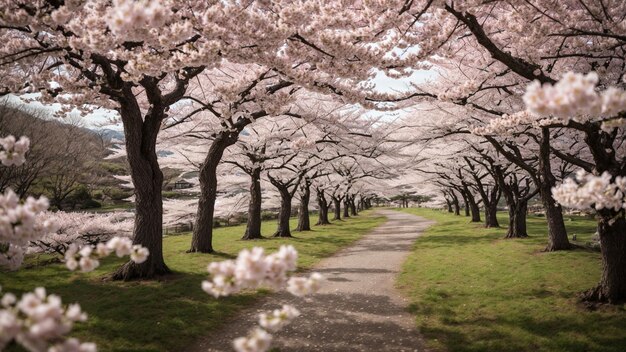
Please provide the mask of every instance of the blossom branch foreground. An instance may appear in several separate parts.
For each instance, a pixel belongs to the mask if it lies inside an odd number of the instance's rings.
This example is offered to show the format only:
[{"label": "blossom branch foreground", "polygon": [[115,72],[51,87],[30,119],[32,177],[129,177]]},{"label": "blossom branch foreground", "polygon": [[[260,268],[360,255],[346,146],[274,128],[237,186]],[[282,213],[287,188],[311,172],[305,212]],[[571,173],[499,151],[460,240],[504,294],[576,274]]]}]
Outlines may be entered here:
[{"label": "blossom branch foreground", "polygon": [[[0,266],[7,267],[12,270],[19,268],[23,262],[25,248],[30,241],[36,240],[51,232],[56,231],[56,224],[52,221],[38,221],[38,216],[48,209],[49,201],[43,196],[38,199],[29,197],[21,204],[19,198],[11,189],[7,189],[4,194],[0,194]],[[18,141],[14,136],[10,135],[0,139],[0,163],[5,166],[20,166],[26,162],[26,154],[29,150],[30,140],[22,135]]]},{"label": "blossom branch foreground", "polygon": [[[308,277],[288,277],[289,273],[296,270],[298,254],[294,247],[290,245],[282,245],[278,252],[266,256],[262,247],[255,247],[251,250],[243,249],[236,259],[210,263],[208,267],[210,279],[202,282],[202,289],[217,298],[233,294],[245,289],[256,289],[264,287],[276,290],[284,289],[296,296],[303,296],[317,292],[321,288],[324,278],[320,273],[313,273]],[[301,314],[296,308],[290,305],[283,305],[281,309],[259,315],[259,327],[255,327],[247,336],[238,338],[233,341],[233,346],[237,352],[263,352],[269,350],[273,336],[268,332],[277,332]]]},{"label": "blossom branch foreground", "polygon": [[552,193],[555,200],[561,205],[577,209],[585,209],[594,208],[595,210],[610,209],[617,211],[626,207],[625,197],[626,193],[626,178],[618,176],[612,182],[612,177],[607,171],[598,176],[587,173],[583,170],[579,170],[576,175],[575,179],[570,178],[566,179],[563,183],[553,188]]},{"label": "blossom branch foreground", "polygon": [[[45,288],[39,287],[33,292],[24,294],[19,301],[13,293],[5,293],[0,301],[0,351],[13,342],[30,351],[37,352],[43,351],[56,352],[89,352],[96,351],[96,345],[92,343],[81,343],[77,339],[64,337],[71,331],[74,322],[85,322],[87,317],[78,304],[72,304],[66,307],[62,306],[61,297],[54,295],[47,295]],[[22,204],[17,195],[9,188],[4,194],[0,194],[0,266],[5,266],[12,270],[18,269],[23,261],[25,249],[31,241],[36,241],[49,233],[56,232],[58,228],[54,221],[47,220],[41,221],[40,215],[48,209],[49,201],[43,196],[38,199],[29,196]],[[92,271],[99,266],[99,259],[114,253],[119,257],[128,255],[137,263],[145,262],[149,254],[147,249],[139,245],[133,245],[131,239],[115,237],[104,243],[100,243],[94,246],[89,245],[79,248],[77,244],[72,243],[64,255],[67,268],[73,270],[79,267],[84,272]],[[6,166],[20,166],[25,162],[30,143],[28,138],[22,136],[17,142],[14,136],[0,138],[0,162]]]},{"label": "blossom branch foreground", "polygon": [[96,345],[92,343],[80,343],[77,339],[64,337],[70,332],[74,323],[86,321],[87,315],[81,309],[80,304],[74,304],[64,307],[60,297],[52,294],[47,295],[45,288],[39,287],[32,292],[26,293],[19,300],[11,293],[5,293],[0,302],[1,307],[0,314],[0,351],[13,341],[29,351],[38,352],[42,351],[57,352],[96,352]]},{"label": "blossom branch foreground", "polygon": [[[13,293],[5,293],[0,301],[0,350],[13,342],[32,352],[48,351],[53,352],[86,352],[97,351],[94,343],[82,343],[76,339],[66,337],[75,322],[84,322],[88,318],[77,303],[64,307],[59,296],[47,294],[45,288],[39,287],[35,291],[24,294],[19,301]],[[216,298],[233,294],[245,289],[254,289],[265,287],[277,290],[283,288],[295,296],[304,296],[318,291],[324,279],[318,272],[306,277],[288,277],[289,273],[296,270],[298,254],[293,246],[284,245],[275,253],[266,256],[263,248],[255,247],[251,250],[243,249],[236,259],[212,263],[207,267],[211,278],[202,282],[202,289]],[[48,209],[49,203],[45,196],[38,199],[29,197],[22,203],[11,189],[0,195],[0,265],[15,270],[21,266],[27,244],[59,229],[53,220],[41,220],[40,215]],[[149,253],[148,249],[139,245],[133,245],[131,239],[123,237],[113,237],[109,241],[80,247],[77,243],[71,243],[65,252],[65,265],[69,270],[94,271],[100,264],[100,259],[114,253],[119,257],[128,256],[137,264],[147,260]],[[270,348],[272,336],[269,332],[277,332],[301,314],[294,306],[285,305],[280,309],[259,315],[259,326],[252,330],[248,336],[235,339],[232,344],[238,352],[264,352]],[[25,136],[17,140],[12,136],[0,138],[0,162],[6,166],[18,166],[24,163],[30,142]]]},{"label": "blossom branch foreground", "polygon": [[537,128],[554,124],[567,124],[571,121],[579,123],[600,122],[602,131],[609,133],[616,128],[626,128],[626,119],[621,114],[626,111],[626,91],[620,88],[611,86],[603,90],[598,90],[599,77],[594,71],[585,75],[568,71],[557,84],[541,84],[537,80],[529,84],[523,98],[527,110],[492,119],[484,126],[475,127],[470,131],[477,135],[505,135],[515,130],[516,127],[529,125]]}]

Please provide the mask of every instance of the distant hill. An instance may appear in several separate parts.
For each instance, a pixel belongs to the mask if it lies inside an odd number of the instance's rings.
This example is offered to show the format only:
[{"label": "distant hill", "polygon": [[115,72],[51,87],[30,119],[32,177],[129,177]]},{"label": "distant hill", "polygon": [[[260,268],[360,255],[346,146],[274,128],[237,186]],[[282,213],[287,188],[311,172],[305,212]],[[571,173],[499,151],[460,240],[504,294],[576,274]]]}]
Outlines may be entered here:
[{"label": "distant hill", "polygon": [[125,137],[123,131],[116,130],[105,128],[103,129],[91,129],[95,132],[102,135],[110,140],[117,140],[124,141]]}]

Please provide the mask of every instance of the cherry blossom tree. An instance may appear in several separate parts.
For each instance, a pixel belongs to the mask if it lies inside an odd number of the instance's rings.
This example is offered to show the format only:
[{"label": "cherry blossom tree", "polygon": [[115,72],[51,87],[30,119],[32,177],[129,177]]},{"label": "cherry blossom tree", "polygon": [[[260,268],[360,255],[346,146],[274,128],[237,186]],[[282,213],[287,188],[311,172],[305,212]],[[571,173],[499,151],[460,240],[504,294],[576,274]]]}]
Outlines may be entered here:
[{"label": "cherry blossom tree", "polygon": [[[418,65],[419,55],[387,55],[395,48],[405,48],[408,43],[401,31],[414,25],[414,12],[402,1],[387,3],[354,1],[350,3],[297,3],[170,1],[147,0],[139,2],[124,0],[110,2],[90,1],[7,1],[2,2],[0,34],[6,44],[0,52],[0,65],[4,79],[0,92],[17,94],[38,93],[37,99],[42,102],[58,102],[64,104],[63,114],[75,106],[89,112],[98,107],[116,110],[124,127],[126,151],[135,188],[136,212],[134,241],[149,248],[152,256],[142,264],[129,262],[113,276],[119,279],[150,277],[168,273],[162,254],[162,207],[161,190],[163,176],[159,166],[155,147],[158,134],[172,107],[184,100],[191,100],[204,109],[211,106],[199,88],[189,92],[190,83],[201,74],[229,62],[259,67],[260,78],[264,72],[280,81],[276,89],[298,84],[313,90],[337,94],[350,101],[366,103],[368,87],[358,84],[374,76],[373,67],[397,76],[407,76],[411,71],[404,68]],[[214,207],[201,199],[192,250],[207,252],[211,229],[211,211],[204,211],[205,206]],[[267,114],[265,107],[248,111],[241,110],[234,104],[224,119],[245,113],[235,121],[255,119],[256,114]],[[264,89],[243,91],[226,87],[223,93],[233,92],[234,103]],[[212,182],[201,175],[201,182],[213,188]]]}]

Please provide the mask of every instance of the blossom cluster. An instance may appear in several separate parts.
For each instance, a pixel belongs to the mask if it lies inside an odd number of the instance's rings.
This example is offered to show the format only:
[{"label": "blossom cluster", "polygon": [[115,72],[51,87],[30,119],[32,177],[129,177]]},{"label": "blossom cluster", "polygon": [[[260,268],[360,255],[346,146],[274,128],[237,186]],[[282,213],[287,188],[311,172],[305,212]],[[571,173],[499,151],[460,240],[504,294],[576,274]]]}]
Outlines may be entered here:
[{"label": "blossom cluster", "polygon": [[503,135],[515,131],[515,127],[522,125],[532,124],[537,120],[537,116],[527,111],[522,111],[512,114],[505,114],[501,117],[491,119],[486,125],[473,128],[470,132],[476,135]]},{"label": "blossom cluster", "polygon": [[38,216],[47,209],[49,205],[48,201],[44,196],[37,199],[29,196],[22,204],[17,196],[12,190],[7,189],[4,194],[0,194],[0,266],[7,266],[12,270],[16,269],[21,265],[23,258],[23,252],[30,241],[34,241],[49,233],[56,231],[57,225],[54,221],[48,220],[41,220]]},{"label": "blossom cluster", "polygon": [[22,165],[25,161],[25,155],[29,149],[30,141],[27,137],[23,136],[17,141],[14,136],[10,135],[4,138],[0,138],[0,164],[7,166],[18,166]]},{"label": "blossom cluster", "polygon": [[259,325],[268,331],[273,332],[280,330],[287,325],[294,319],[300,315],[300,312],[294,307],[290,305],[283,305],[281,309],[276,309],[269,313],[263,313],[259,315]]},{"label": "blossom cluster", "polygon": [[528,110],[541,117],[551,116],[559,118],[565,123],[570,119],[580,122],[584,122],[598,117],[611,118],[626,110],[626,92],[616,87],[611,87],[601,92],[595,90],[599,80],[597,73],[591,72],[585,75],[569,72],[564,75],[560,81],[553,85],[547,84],[541,85],[537,80],[528,86],[523,98]]},{"label": "blossom cluster", "polygon": [[5,293],[0,301],[0,351],[9,343],[14,342],[29,351],[37,352],[41,351],[60,352],[64,351],[81,352],[96,352],[96,346],[92,343],[81,343],[77,340],[72,338],[66,339],[65,335],[70,332],[75,322],[83,322],[87,320],[87,316],[81,309],[80,305],[74,303],[64,308],[60,297],[52,294],[48,295],[44,288],[40,287],[31,292],[25,293],[19,301],[13,293]]},{"label": "blossom cluster", "polygon": [[294,319],[300,315],[300,312],[294,307],[290,305],[283,305],[281,309],[276,309],[268,313],[261,313],[259,316],[259,325],[263,328],[254,328],[247,336],[238,338],[233,341],[233,345],[236,351],[241,352],[257,352],[266,351],[271,347],[272,335],[268,332],[277,332],[290,323]]},{"label": "blossom cluster", "polygon": [[58,228],[54,233],[50,233],[44,236],[35,242],[31,242],[29,249],[30,252],[38,252],[55,253],[64,255],[70,244],[74,243],[81,246],[88,244],[93,244],[106,241],[115,236],[126,237],[131,237],[134,223],[131,213],[123,212],[93,213],[85,212],[67,212],[59,211],[57,212],[47,212],[40,214],[39,219],[43,221],[53,221],[58,224]]},{"label": "blossom cluster", "polygon": [[[245,289],[255,289],[261,287],[268,287],[274,289],[286,288],[292,295],[301,296],[314,293],[319,290],[324,279],[320,273],[312,273],[310,277],[294,277],[288,278],[287,274],[296,270],[298,254],[294,247],[290,245],[282,245],[278,252],[268,255],[264,255],[264,249],[260,247],[255,247],[251,250],[245,249],[240,252],[235,260],[230,260],[209,263],[208,270],[211,276],[210,280],[202,281],[202,289],[215,297],[227,296]],[[272,337],[267,331],[276,332],[288,324],[301,313],[291,305],[285,305],[280,309],[259,315],[259,327],[252,330],[247,336],[238,338],[233,341],[234,348],[239,352],[264,352],[270,348]]]},{"label": "blossom cluster", "polygon": [[599,177],[581,170],[577,172],[575,179],[569,178],[559,185],[552,189],[553,198],[561,205],[578,209],[586,209],[593,208],[597,210],[606,209],[612,209],[616,211],[626,207],[625,199],[626,189],[626,177],[617,176],[614,180],[608,172],[604,172]]},{"label": "blossom cluster", "polygon": [[437,98],[442,101],[448,101],[446,102],[457,100],[467,96],[475,92],[480,86],[479,82],[474,80],[470,80],[463,83],[464,84],[457,85],[450,88],[445,91],[438,94]]},{"label": "blossom cluster", "polygon": [[131,239],[123,237],[114,237],[105,243],[99,243],[95,246],[88,245],[81,248],[75,243],[71,244],[65,254],[65,263],[68,269],[73,271],[79,268],[83,272],[89,272],[95,270],[100,264],[99,259],[104,258],[114,252],[118,257],[129,256],[133,262],[139,264],[145,262],[149,255],[149,250],[141,245],[133,245]]},{"label": "blossom cluster", "polygon": [[298,254],[294,247],[289,245],[282,245],[278,252],[266,256],[262,247],[255,247],[251,250],[245,249],[240,252],[235,260],[228,260],[220,262],[213,262],[209,264],[208,271],[211,276],[211,280],[202,281],[202,287],[204,291],[216,297],[227,296],[238,292],[244,289],[255,289],[261,287],[268,287],[274,289],[279,289],[285,286],[288,280],[287,277],[288,272],[295,271]]}]

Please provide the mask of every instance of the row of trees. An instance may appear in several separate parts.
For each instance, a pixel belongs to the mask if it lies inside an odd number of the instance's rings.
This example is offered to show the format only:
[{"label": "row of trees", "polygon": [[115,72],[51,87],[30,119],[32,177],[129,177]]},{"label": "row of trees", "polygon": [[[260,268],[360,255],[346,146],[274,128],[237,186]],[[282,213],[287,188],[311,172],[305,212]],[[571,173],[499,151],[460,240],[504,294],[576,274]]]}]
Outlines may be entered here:
[{"label": "row of trees", "polygon": [[[463,2],[446,1],[441,3],[421,2],[427,9],[421,19],[422,25],[415,35],[416,42],[434,44],[421,46],[421,52],[437,62],[437,80],[420,86],[412,95],[418,98],[420,111],[403,122],[405,126],[418,126],[425,110],[432,118],[430,124],[420,126],[423,140],[439,146],[432,163],[424,170],[442,177],[438,181],[450,202],[461,197],[469,208],[474,220],[478,221],[477,204],[482,201],[488,226],[497,226],[494,210],[500,194],[504,195],[511,215],[508,237],[525,236],[524,211],[530,198],[537,193],[544,208],[549,230],[547,251],[571,250],[562,214],[562,205],[584,208],[593,207],[597,211],[598,229],[603,257],[603,273],[599,285],[585,294],[585,300],[618,303],[626,298],[626,254],[625,220],[621,192],[617,186],[626,171],[626,155],[623,149],[626,102],[624,98],[625,52],[626,39],[622,24],[626,4],[618,1],[595,1],[525,2],[521,1]],[[570,175],[577,168],[597,176],[605,174],[608,179],[606,189],[585,181],[593,178],[579,178],[578,185],[567,190],[573,197],[560,197],[560,204],[552,193],[560,191],[559,181]],[[596,199],[600,193],[617,199],[617,204],[583,199]],[[440,35],[432,35],[435,28],[439,29]]]},{"label": "row of trees", "polygon": [[7,1],[2,8],[1,36],[10,44],[0,50],[0,67],[5,78],[1,90],[5,93],[40,93],[39,100],[43,102],[59,102],[87,110],[97,106],[117,110],[124,128],[126,153],[135,190],[136,211],[134,241],[147,247],[152,255],[142,264],[129,262],[113,276],[120,280],[170,273],[162,257],[162,174],[157,155],[156,143],[162,127],[172,128],[200,116],[209,116],[213,122],[194,122],[211,136],[211,143],[199,170],[200,196],[191,252],[212,252],[211,237],[217,185],[217,167],[226,148],[236,143],[244,128],[260,118],[283,115],[306,119],[309,111],[293,110],[290,102],[311,93],[339,96],[347,102],[358,102],[371,105],[367,100],[377,96],[372,88],[360,83],[374,76],[376,69],[402,76],[409,74],[401,69],[416,64],[417,55],[387,56],[395,48],[406,47],[401,28],[411,28],[415,17],[412,10],[403,3],[298,3],[172,1],[167,3],[148,1],[150,6],[128,6],[122,1],[103,6],[92,6],[91,2],[23,1]]},{"label": "row of trees", "polygon": [[[473,204],[466,186],[473,187],[487,212],[485,217],[492,227],[496,225],[494,205],[502,192],[521,213],[527,197],[537,191],[543,203],[549,228],[548,251],[570,249],[561,209],[552,192],[558,181],[561,161],[599,176],[606,172],[610,184],[618,184],[626,173],[626,156],[622,149],[625,102],[623,89],[626,35],[622,26],[626,3],[606,0],[591,3],[575,0],[534,3],[523,1],[400,1],[297,3],[172,1],[165,4],[151,0],[149,10],[133,6],[134,16],[117,16],[127,10],[123,1],[92,7],[89,2],[5,1],[0,32],[8,44],[0,50],[0,65],[4,78],[2,92],[18,94],[38,92],[41,102],[59,102],[89,110],[95,105],[117,110],[124,128],[126,149],[137,206],[134,241],[148,247],[152,254],[145,264],[128,263],[116,273],[115,278],[149,277],[170,272],[162,259],[162,172],[156,152],[162,129],[184,138],[177,143],[188,145],[188,138],[206,142],[199,168],[200,195],[191,251],[210,252],[212,227],[218,184],[218,168],[227,149],[237,143],[255,121],[281,116],[318,124],[333,135],[360,133],[351,119],[344,120],[329,99],[381,110],[413,106],[413,111],[429,106],[395,123],[396,128],[369,133],[375,142],[382,136],[395,146],[387,158],[394,165],[398,150],[404,150],[404,170],[416,165],[430,173],[447,168],[448,197],[466,196],[471,211]],[[626,220],[623,208],[596,203],[604,271],[599,285],[586,296],[588,300],[616,302],[626,299]],[[430,66],[437,80],[411,86],[406,94],[382,94],[370,83],[379,74],[398,79]],[[450,167],[437,158],[416,159],[425,151],[407,148],[404,143],[446,141],[441,147],[428,149],[435,156],[463,140],[470,144]],[[294,195],[294,183],[268,169],[265,176],[286,200]],[[379,153],[378,143],[372,143],[365,155]],[[285,166],[280,172],[296,176],[298,169]],[[573,206],[595,204],[580,201]],[[270,162],[285,162],[284,156]]]}]

